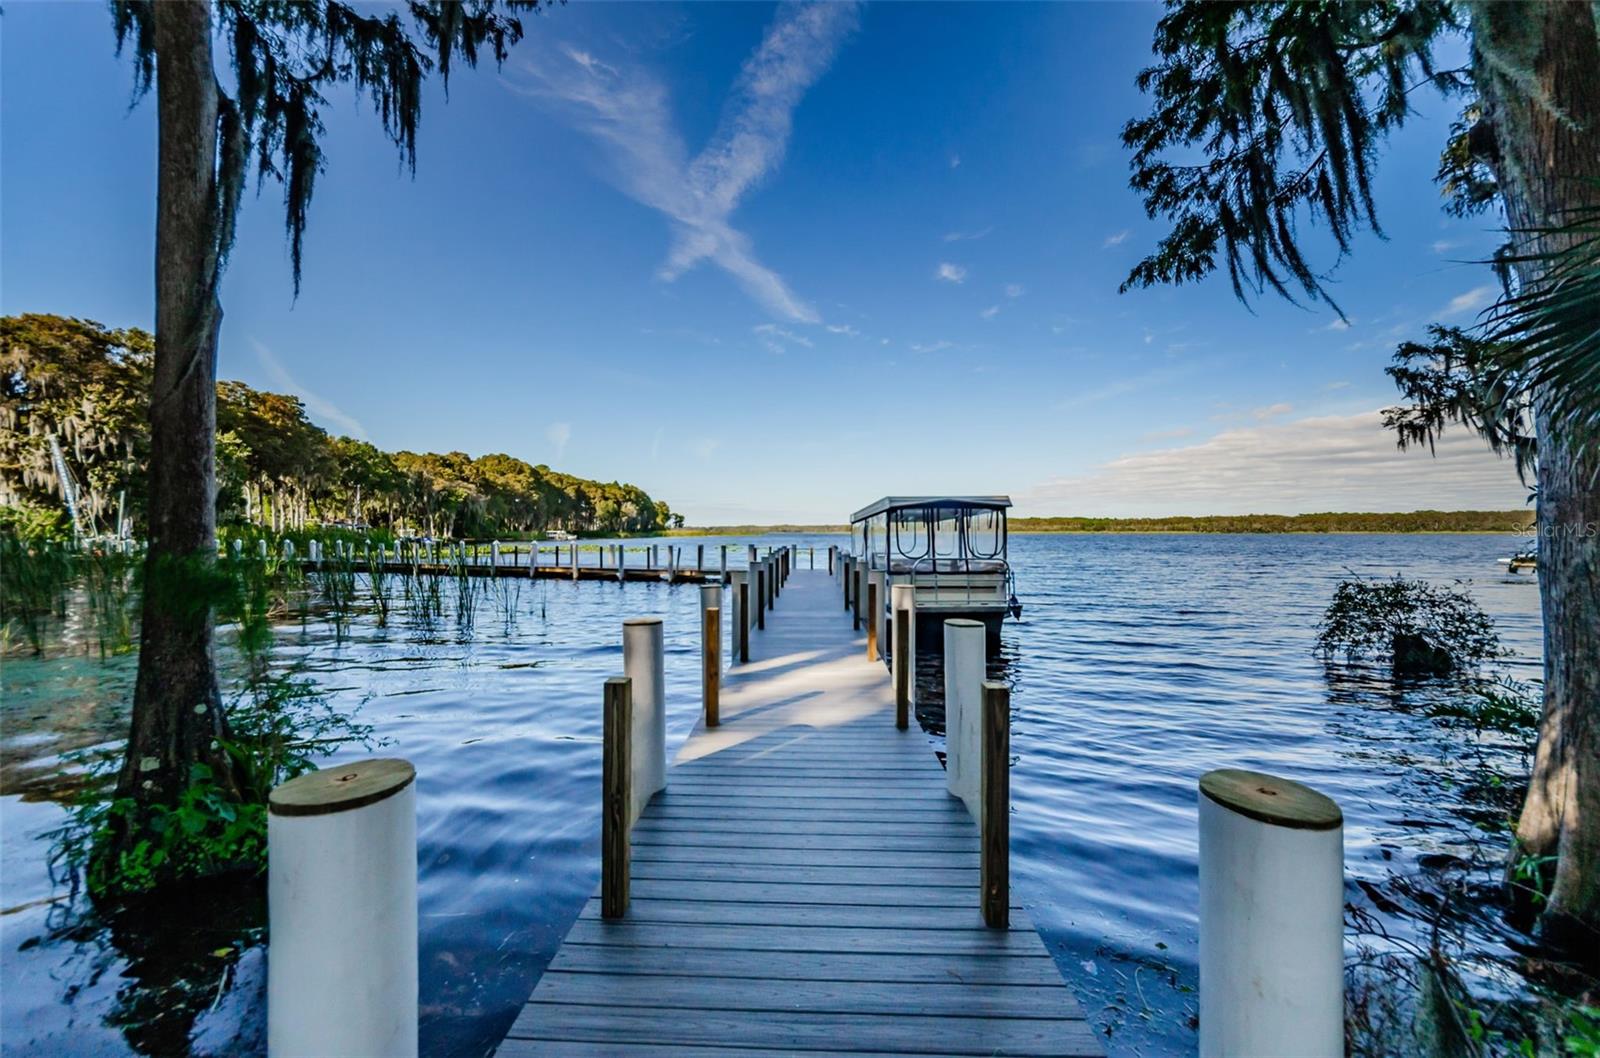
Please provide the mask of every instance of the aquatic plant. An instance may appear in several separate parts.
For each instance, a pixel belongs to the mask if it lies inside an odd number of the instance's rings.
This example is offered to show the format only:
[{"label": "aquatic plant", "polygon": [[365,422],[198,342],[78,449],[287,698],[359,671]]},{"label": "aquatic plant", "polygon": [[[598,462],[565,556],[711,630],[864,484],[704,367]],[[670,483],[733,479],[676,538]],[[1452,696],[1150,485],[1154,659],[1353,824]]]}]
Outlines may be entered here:
[{"label": "aquatic plant", "polygon": [[[115,900],[147,892],[168,881],[203,878],[231,872],[261,873],[266,865],[267,797],[274,786],[316,768],[316,761],[346,744],[373,745],[373,729],[334,709],[313,683],[288,673],[250,679],[227,708],[229,734],[221,746],[234,768],[227,784],[204,762],[192,765],[188,782],[175,802],[136,807],[130,799],[102,796],[119,763],[114,753],[85,758],[89,780],[68,824],[57,832],[52,857],[54,866],[82,880],[94,900]],[[111,840],[127,812],[151,812],[141,839],[125,846]]]},{"label": "aquatic plant", "polygon": [[1388,580],[1351,579],[1340,582],[1318,628],[1317,647],[1325,658],[1341,652],[1346,658],[1371,657],[1388,660],[1397,675],[1444,675],[1505,656],[1491,619],[1466,592],[1398,577]]},{"label": "aquatic plant", "polygon": [[66,592],[75,575],[75,561],[69,545],[44,539],[31,539],[0,533],[0,626],[5,626],[7,639],[11,638],[13,629],[20,629],[35,655],[42,653],[46,625],[51,616],[64,616]]},{"label": "aquatic plant", "polygon": [[390,601],[388,595],[388,572],[381,547],[376,553],[370,546],[363,551],[376,624],[379,628],[387,626]]},{"label": "aquatic plant", "polygon": [[96,627],[100,657],[127,653],[133,649],[136,591],[141,565],[139,557],[118,550],[95,548],[83,555],[79,562],[84,586]]}]

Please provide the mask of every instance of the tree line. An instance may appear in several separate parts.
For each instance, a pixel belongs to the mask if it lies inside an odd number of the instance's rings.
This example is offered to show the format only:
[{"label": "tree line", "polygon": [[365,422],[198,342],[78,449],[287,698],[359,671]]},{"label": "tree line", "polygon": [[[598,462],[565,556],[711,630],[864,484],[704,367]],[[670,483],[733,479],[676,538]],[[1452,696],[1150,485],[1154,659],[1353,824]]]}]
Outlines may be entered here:
[{"label": "tree line", "polygon": [[[330,522],[378,528],[395,533],[458,537],[512,536],[556,529],[573,532],[652,532],[682,524],[682,517],[635,485],[587,480],[502,454],[386,452],[366,441],[332,434],[311,420],[297,396],[260,391],[236,380],[216,384],[217,463],[216,518],[221,524],[252,525],[280,532]],[[154,352],[154,337],[138,328],[112,329],[92,321],[42,313],[0,318],[0,504],[14,509],[9,519],[69,532],[61,470],[75,482],[80,526],[94,534],[144,531],[149,430],[147,418]]]},{"label": "tree line", "polygon": [[1212,533],[1345,533],[1528,532],[1534,524],[1533,510],[1490,511],[1452,511],[1420,510],[1409,512],[1328,512],[1293,515],[1258,514],[1137,518],[1093,517],[1055,517],[1011,518],[1009,526],[1012,533],[1125,532]]}]

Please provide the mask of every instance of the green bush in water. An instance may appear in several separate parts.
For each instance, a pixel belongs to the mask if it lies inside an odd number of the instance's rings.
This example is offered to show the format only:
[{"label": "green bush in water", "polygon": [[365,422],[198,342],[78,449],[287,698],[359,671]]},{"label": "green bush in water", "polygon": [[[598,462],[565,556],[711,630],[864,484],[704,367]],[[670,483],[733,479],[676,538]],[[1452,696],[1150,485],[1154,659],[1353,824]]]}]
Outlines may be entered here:
[{"label": "green bush in water", "polygon": [[1318,649],[1326,658],[1340,652],[1347,657],[1370,657],[1388,660],[1397,675],[1443,676],[1505,655],[1491,620],[1466,592],[1397,577],[1391,580],[1347,580],[1340,583],[1318,629]]},{"label": "green bush in water", "polygon": [[132,800],[101,797],[121,761],[120,754],[101,756],[92,766],[89,790],[73,810],[73,819],[57,835],[56,864],[82,872],[88,892],[96,901],[138,895],[171,881],[193,880],[231,872],[261,873],[266,867],[267,798],[274,786],[317,768],[317,761],[345,744],[372,746],[373,730],[336,711],[310,681],[282,675],[260,677],[227,708],[232,738],[222,745],[237,767],[238,794],[224,788],[204,763],[192,766],[189,784],[175,805],[145,806],[147,837],[125,851],[115,852],[112,837],[119,815],[137,810]]}]

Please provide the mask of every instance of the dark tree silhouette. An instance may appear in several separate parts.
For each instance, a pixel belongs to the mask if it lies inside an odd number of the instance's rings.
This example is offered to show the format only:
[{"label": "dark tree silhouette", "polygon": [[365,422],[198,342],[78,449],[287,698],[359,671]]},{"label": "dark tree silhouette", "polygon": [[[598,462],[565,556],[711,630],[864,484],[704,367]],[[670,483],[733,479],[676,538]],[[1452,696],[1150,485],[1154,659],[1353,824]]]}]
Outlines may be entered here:
[{"label": "dark tree silhouette", "polygon": [[[292,4],[261,0],[118,0],[112,6],[118,49],[131,48],[140,93],[154,84],[158,113],[155,353],[149,415],[148,542],[138,671],[130,735],[116,793],[136,810],[119,813],[112,853],[139,840],[148,804],[174,804],[199,762],[227,788],[234,772],[223,744],[229,732],[220,699],[213,645],[212,571],[215,558],[215,438],[217,342],[222,313],[218,295],[248,174],[282,183],[295,286],[299,287],[302,240],[316,176],[321,171],[324,92],[344,84],[367,96],[383,128],[407,163],[414,166],[423,84],[435,70],[446,83],[454,60],[473,65],[487,52],[499,63],[523,32],[507,9],[536,7],[532,1],[409,2],[400,12],[366,15],[348,4],[320,0]],[[222,46],[234,80],[230,90],[217,80],[215,44]]]},{"label": "dark tree silhouette", "polygon": [[[1488,346],[1471,351],[1483,373],[1461,384],[1462,359],[1430,366],[1404,349],[1397,380],[1413,401],[1434,400],[1430,409],[1396,420],[1402,442],[1428,440],[1447,422],[1462,422],[1526,456],[1520,416],[1526,411],[1535,436],[1545,659],[1544,708],[1531,786],[1517,829],[1517,855],[1551,867],[1540,927],[1546,936],[1581,952],[1600,951],[1600,444],[1600,195],[1600,9],[1589,3],[1458,3],[1447,0],[1380,0],[1371,2],[1173,2],[1155,32],[1156,63],[1138,77],[1153,109],[1124,128],[1137,188],[1150,215],[1170,221],[1170,233],[1131,272],[1122,288],[1197,280],[1224,266],[1240,299],[1266,292],[1333,303],[1307,237],[1325,228],[1337,258],[1351,250],[1356,232],[1379,227],[1370,184],[1381,144],[1410,115],[1409,95],[1425,86],[1467,97],[1439,169],[1449,207],[1459,212],[1503,210],[1509,242],[1499,261],[1509,292],[1489,321]],[[1438,69],[1432,47],[1450,33],[1466,37],[1472,55],[1467,67]],[[1504,406],[1484,412],[1483,397],[1503,397]]]}]

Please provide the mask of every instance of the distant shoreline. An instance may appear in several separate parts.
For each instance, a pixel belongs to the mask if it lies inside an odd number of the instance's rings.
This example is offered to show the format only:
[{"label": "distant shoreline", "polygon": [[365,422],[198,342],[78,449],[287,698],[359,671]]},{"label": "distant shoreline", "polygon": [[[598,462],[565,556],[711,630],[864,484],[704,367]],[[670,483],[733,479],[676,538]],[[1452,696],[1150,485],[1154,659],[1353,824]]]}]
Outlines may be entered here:
[{"label": "distant shoreline", "polygon": [[[1444,511],[1424,510],[1404,513],[1336,512],[1295,515],[1229,515],[1152,518],[1012,518],[1008,524],[1012,535],[1086,535],[1120,533],[1149,533],[1183,535],[1224,534],[1330,534],[1403,533],[1498,534],[1526,532],[1534,526],[1533,510],[1494,511]],[[842,534],[850,531],[846,524],[814,525],[779,524],[697,527],[670,531],[671,536],[740,536],[774,534]]]}]

